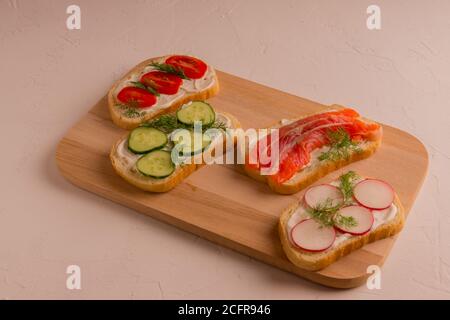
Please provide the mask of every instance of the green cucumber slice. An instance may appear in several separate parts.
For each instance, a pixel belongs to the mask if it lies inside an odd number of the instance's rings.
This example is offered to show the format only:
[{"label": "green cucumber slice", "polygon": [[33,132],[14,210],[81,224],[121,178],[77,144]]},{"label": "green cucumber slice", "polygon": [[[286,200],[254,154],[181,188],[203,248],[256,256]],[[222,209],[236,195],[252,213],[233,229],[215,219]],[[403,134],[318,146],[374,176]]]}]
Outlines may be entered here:
[{"label": "green cucumber slice", "polygon": [[168,140],[165,133],[155,128],[149,127],[139,127],[130,132],[128,140],[128,146],[129,150],[136,154],[140,154],[147,153],[151,151],[162,147],[167,144]]},{"label": "green cucumber slice", "polygon": [[215,119],[215,113],[211,106],[207,103],[202,101],[192,101],[191,103],[181,108],[177,112],[177,119],[181,122],[188,125],[193,125],[195,121],[200,121],[204,125],[210,125],[214,123]]},{"label": "green cucumber slice", "polygon": [[169,151],[159,150],[155,150],[145,155],[138,159],[136,163],[136,167],[140,173],[144,174],[143,175],[155,178],[164,178],[172,174],[175,170],[175,166],[171,158],[171,154]]},{"label": "green cucumber slice", "polygon": [[173,132],[170,139],[174,142],[175,146],[180,154],[187,155],[192,155],[200,153],[207,147],[211,144],[211,138],[209,135],[199,132],[195,132],[184,129],[180,129]]}]

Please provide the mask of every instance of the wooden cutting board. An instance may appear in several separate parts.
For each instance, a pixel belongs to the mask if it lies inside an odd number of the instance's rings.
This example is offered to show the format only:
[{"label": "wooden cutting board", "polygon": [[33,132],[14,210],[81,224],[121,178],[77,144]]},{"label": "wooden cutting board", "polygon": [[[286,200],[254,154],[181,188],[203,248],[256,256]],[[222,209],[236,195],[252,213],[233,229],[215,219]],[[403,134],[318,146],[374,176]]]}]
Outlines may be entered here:
[{"label": "wooden cutting board", "polygon": [[[235,165],[215,165],[203,167],[170,192],[163,194],[153,194],[142,191],[127,183],[114,173],[108,157],[111,146],[125,131],[112,124],[107,108],[106,98],[102,98],[61,140],[57,149],[56,158],[61,173],[77,186],[219,244],[326,286],[341,288],[350,288],[363,284],[369,275],[366,271],[369,265],[382,265],[390,252],[396,237],[378,241],[348,255],[320,272],[306,271],[294,266],[285,256],[280,244],[277,231],[278,216],[283,209],[302,196],[302,192],[290,196],[274,194],[266,185],[250,179]],[[282,118],[291,118],[325,109],[326,106],[218,71],[221,88],[220,94],[208,101],[217,109],[230,112],[240,120],[244,128],[254,128],[265,127]],[[372,176],[387,180],[394,186],[408,214],[426,175],[428,163],[428,155],[422,143],[409,134],[393,127],[384,126],[384,141],[378,152],[370,158],[353,164],[345,168],[355,170],[363,175]],[[320,179],[319,183],[335,179],[344,169]],[[400,255],[405,253],[396,251]]]}]

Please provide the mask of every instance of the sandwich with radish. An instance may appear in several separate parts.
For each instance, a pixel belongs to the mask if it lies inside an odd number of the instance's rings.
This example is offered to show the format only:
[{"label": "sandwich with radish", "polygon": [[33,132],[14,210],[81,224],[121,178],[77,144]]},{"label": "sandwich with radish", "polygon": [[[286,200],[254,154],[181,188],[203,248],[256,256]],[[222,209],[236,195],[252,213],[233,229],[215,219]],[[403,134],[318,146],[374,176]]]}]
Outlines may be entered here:
[{"label": "sandwich with radish", "polygon": [[403,208],[393,188],[387,182],[373,178],[364,178],[353,171],[349,171],[341,175],[338,179],[327,184],[322,184],[310,187],[304,193],[302,200],[290,206],[282,212],[279,221],[279,233],[283,249],[291,262],[298,267],[308,270],[314,271],[322,269],[344,256],[366,244],[397,234],[403,228],[405,217]]},{"label": "sandwich with radish", "polygon": [[113,85],[108,94],[108,106],[112,120],[118,126],[125,129],[132,129],[149,120],[161,114],[173,112],[187,102],[195,100],[204,100],[216,94],[219,89],[219,83],[214,69],[199,58],[185,55],[168,55],[149,59],[136,66]]},{"label": "sandwich with radish", "polygon": [[172,189],[205,163],[205,157],[212,159],[223,154],[228,146],[235,146],[226,142],[228,129],[240,128],[240,122],[232,115],[224,112],[216,112],[206,101],[192,101],[183,105],[175,112],[161,115],[140,125],[119,139],[111,149],[110,158],[112,165],[117,174],[133,185],[143,190],[153,192],[166,192]]},{"label": "sandwich with radish", "polygon": [[[273,134],[262,138],[250,148],[248,154],[256,154],[255,158],[247,155],[244,167],[246,173],[254,179],[267,183],[272,190],[281,194],[293,194],[303,189],[328,173],[351,163],[368,157],[374,153],[381,144],[382,134],[382,128],[380,124],[362,117],[353,109],[333,105],[329,110],[295,119],[286,119],[282,120],[270,129],[278,129],[278,135],[274,138]],[[278,156],[274,158],[273,153],[278,151]],[[271,174],[264,174],[265,169]],[[266,169],[278,167],[271,171]]]}]

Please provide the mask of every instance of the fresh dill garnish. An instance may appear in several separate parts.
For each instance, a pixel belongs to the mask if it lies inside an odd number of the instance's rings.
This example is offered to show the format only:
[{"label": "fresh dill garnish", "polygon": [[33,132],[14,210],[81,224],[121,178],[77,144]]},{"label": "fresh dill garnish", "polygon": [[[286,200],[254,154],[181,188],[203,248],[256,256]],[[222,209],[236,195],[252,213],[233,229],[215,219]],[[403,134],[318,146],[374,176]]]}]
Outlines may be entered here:
[{"label": "fresh dill garnish", "polygon": [[124,113],[124,114],[126,117],[131,118],[140,117],[141,115],[141,113],[135,110],[130,108],[131,109],[127,109]]},{"label": "fresh dill garnish", "polygon": [[141,112],[137,111],[137,103],[133,101],[131,101],[130,100],[129,105],[123,104],[117,104],[116,106],[121,110],[123,115],[129,118],[134,118],[141,117],[143,114],[143,112]]},{"label": "fresh dill garnish", "polygon": [[[195,127],[192,125],[188,125],[178,121],[176,114],[165,114],[157,118],[149,121],[142,125],[145,126],[152,127],[158,129],[167,133],[169,133],[177,129],[192,129]],[[216,121],[209,125],[202,125],[202,131],[206,131],[207,129],[211,129],[226,130],[226,125],[220,121]]]},{"label": "fresh dill garnish", "polygon": [[341,204],[333,205],[333,200],[328,198],[325,202],[319,204],[315,207],[307,209],[307,213],[324,227],[329,227],[334,226],[335,222],[334,218],[338,211],[341,207]]},{"label": "fresh dill garnish", "polygon": [[339,212],[340,209],[351,204],[353,195],[354,183],[359,177],[355,171],[349,171],[339,177],[340,184],[339,187],[343,195],[343,201],[337,204],[334,204],[333,200],[329,198],[315,207],[306,209],[307,213],[314,219],[324,227],[331,227],[335,225],[345,228],[351,228],[357,226],[357,221],[352,217],[342,216]]},{"label": "fresh dill garnish", "polygon": [[164,63],[160,63],[154,62],[149,65],[160,71],[176,75],[181,78],[184,79],[189,79],[185,74],[183,70],[174,66]]},{"label": "fresh dill garnish", "polygon": [[147,91],[156,96],[158,96],[160,95],[153,87],[149,86],[147,86],[141,82],[137,81],[133,81],[131,82],[135,87],[143,89]]},{"label": "fresh dill garnish", "polygon": [[178,120],[175,114],[164,114],[166,115],[161,115],[160,117],[153,119],[143,124],[143,126],[146,126],[155,128],[163,131],[167,133],[171,132],[177,129],[182,129],[182,128],[186,129],[187,127],[186,125],[178,121]]},{"label": "fresh dill garnish", "polygon": [[354,218],[355,217],[347,216],[343,216],[339,214],[337,214],[335,218],[335,224],[339,226],[348,229],[357,226],[358,223],[357,222]]},{"label": "fresh dill garnish", "polygon": [[343,195],[344,199],[344,203],[347,204],[352,200],[353,195],[354,183],[359,177],[357,173],[353,171],[349,171],[346,173],[341,175],[339,178],[340,183],[339,188],[341,191]]},{"label": "fresh dill garnish", "polygon": [[226,124],[220,121],[215,121],[215,122],[208,126],[207,125],[205,130],[208,129],[209,129],[226,130],[227,128]]},{"label": "fresh dill garnish", "polygon": [[327,151],[320,154],[318,158],[321,161],[328,160],[333,161],[337,161],[343,159],[348,159],[351,151],[360,152],[362,151],[358,143],[352,140],[350,136],[344,128],[340,128],[337,130],[330,130],[327,132],[330,143],[330,149]]},{"label": "fresh dill garnish", "polygon": [[343,207],[342,203],[333,206],[333,200],[328,198],[325,202],[320,204],[313,208],[308,208],[307,213],[323,227],[331,227],[335,225],[345,228],[349,228],[357,226],[357,221],[353,217],[349,217],[343,216],[338,211]]}]

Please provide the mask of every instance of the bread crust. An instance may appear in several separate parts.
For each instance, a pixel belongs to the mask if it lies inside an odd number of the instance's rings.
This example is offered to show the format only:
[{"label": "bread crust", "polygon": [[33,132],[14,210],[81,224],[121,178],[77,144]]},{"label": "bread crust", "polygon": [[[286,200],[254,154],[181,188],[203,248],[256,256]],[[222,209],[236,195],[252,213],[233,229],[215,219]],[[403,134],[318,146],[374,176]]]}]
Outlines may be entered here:
[{"label": "bread crust", "polygon": [[336,248],[317,253],[304,251],[292,244],[287,233],[287,224],[290,218],[299,206],[299,202],[292,204],[283,211],[279,219],[278,227],[279,235],[283,249],[286,255],[291,262],[298,267],[304,269],[311,271],[315,271],[323,269],[336,261],[342,257],[347,255],[369,243],[392,236],[400,232],[404,225],[405,219],[405,214],[404,209],[397,195],[395,195],[394,203],[397,207],[397,214],[393,219],[380,225],[374,230],[359,236],[353,236],[339,244]]},{"label": "bread crust", "polygon": [[[326,175],[347,165],[354,162],[368,158],[375,152],[381,144],[382,134],[382,128],[380,124],[380,133],[376,140],[368,142],[359,152],[355,151],[351,151],[346,159],[342,159],[338,161],[325,161],[316,166],[312,169],[305,168],[300,171],[292,178],[282,184],[278,184],[269,179],[267,175],[261,175],[259,170],[244,166],[244,170],[248,176],[258,181],[266,183],[274,191],[280,194],[285,194],[287,195],[296,193],[300,191]],[[332,105],[331,109],[341,109],[344,107],[337,105]],[[279,123],[271,127],[272,128],[280,127]],[[365,121],[374,123],[373,121],[363,118]],[[302,117],[294,119],[294,121],[303,118]]]},{"label": "bread crust", "polygon": [[[123,140],[128,138],[129,133],[125,133],[112,147],[110,153],[110,158],[114,171],[125,180],[129,183],[143,190],[158,193],[166,192],[172,189],[180,183],[191,174],[204,165],[203,163],[199,164],[193,163],[186,164],[177,167],[175,171],[168,177],[160,179],[152,178],[134,174],[130,172],[128,168],[121,163],[120,159],[117,155],[117,150],[119,146],[123,141]],[[241,125],[237,118],[228,113],[221,112],[219,113],[227,117],[231,120],[231,127],[240,129]]]},{"label": "bread crust", "polygon": [[188,93],[181,98],[176,100],[166,108],[156,110],[148,112],[143,116],[134,118],[125,117],[116,106],[116,98],[114,94],[118,86],[130,76],[135,73],[140,71],[154,61],[163,58],[163,56],[160,57],[150,58],[138,64],[128,72],[120,79],[116,81],[109,91],[107,96],[108,103],[108,107],[113,123],[122,128],[128,130],[134,129],[142,123],[159,115],[174,112],[182,105],[190,101],[197,100],[205,100],[217,94],[219,90],[219,82],[216,74],[214,71],[214,84],[210,87],[208,89],[193,93]]}]

